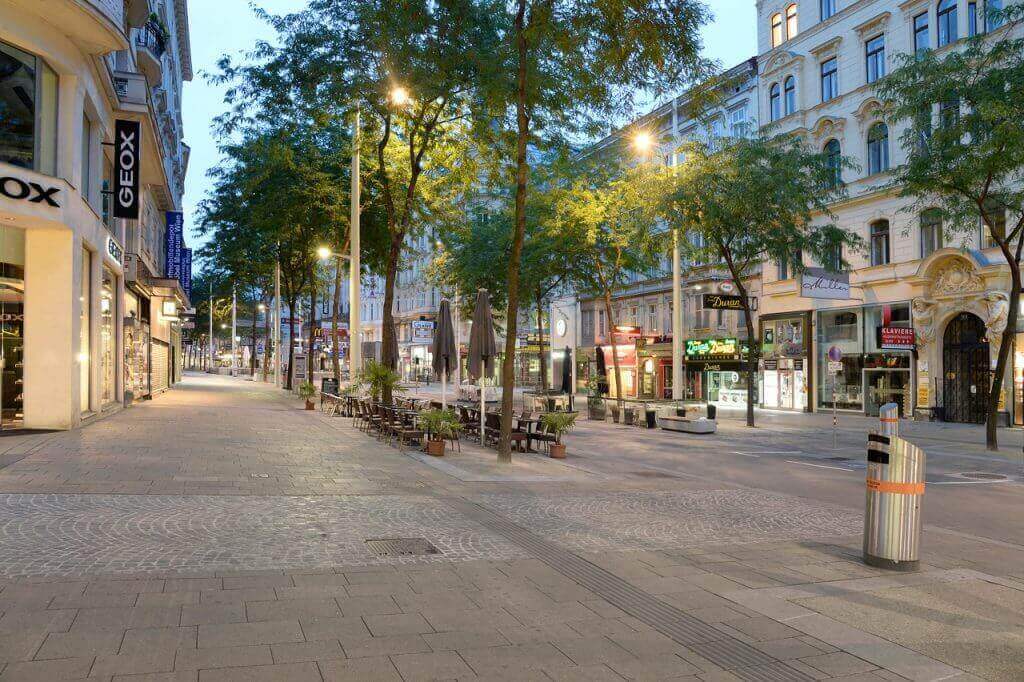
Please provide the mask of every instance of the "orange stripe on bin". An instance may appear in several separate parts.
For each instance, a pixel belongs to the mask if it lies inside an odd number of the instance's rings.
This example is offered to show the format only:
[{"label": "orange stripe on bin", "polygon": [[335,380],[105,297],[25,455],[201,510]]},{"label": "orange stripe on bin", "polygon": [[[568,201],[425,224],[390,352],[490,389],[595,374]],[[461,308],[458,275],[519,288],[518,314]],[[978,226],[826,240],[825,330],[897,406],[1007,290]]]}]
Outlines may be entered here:
[{"label": "orange stripe on bin", "polygon": [[882,422],[889,423],[898,423],[900,419],[896,418],[880,418],[881,423]]},{"label": "orange stripe on bin", "polygon": [[925,482],[913,483],[883,481],[875,479],[867,479],[866,483],[868,490],[881,493],[901,494],[910,495],[923,495],[925,491]]}]

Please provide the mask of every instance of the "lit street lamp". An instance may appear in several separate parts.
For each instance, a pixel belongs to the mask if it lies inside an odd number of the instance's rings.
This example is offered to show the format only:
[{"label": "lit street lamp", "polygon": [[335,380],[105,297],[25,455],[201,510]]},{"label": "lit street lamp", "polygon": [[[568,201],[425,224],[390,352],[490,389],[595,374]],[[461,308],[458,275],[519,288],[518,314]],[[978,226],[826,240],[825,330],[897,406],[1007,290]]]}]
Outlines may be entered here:
[{"label": "lit street lamp", "polygon": [[[682,399],[683,391],[683,374],[682,363],[683,347],[682,343],[683,325],[681,290],[681,255],[678,229],[673,225],[672,230],[673,249],[672,254],[672,398],[676,402]],[[641,130],[634,134],[632,142],[634,148],[645,160],[650,157],[655,147],[656,140],[650,132]],[[671,166],[676,166],[676,158],[673,152]],[[675,130],[675,120],[673,120],[673,130]],[[673,117],[675,118],[675,108],[673,108]]]}]

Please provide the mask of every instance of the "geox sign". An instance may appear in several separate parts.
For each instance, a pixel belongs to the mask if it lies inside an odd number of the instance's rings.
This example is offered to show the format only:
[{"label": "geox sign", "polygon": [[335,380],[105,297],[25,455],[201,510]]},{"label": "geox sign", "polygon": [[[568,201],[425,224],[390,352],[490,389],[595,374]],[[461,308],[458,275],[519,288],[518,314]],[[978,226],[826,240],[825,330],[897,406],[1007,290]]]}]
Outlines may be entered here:
[{"label": "geox sign", "polygon": [[116,120],[115,131],[114,206],[113,216],[117,218],[139,219],[139,199],[141,148],[141,129],[139,121]]},{"label": "geox sign", "polygon": [[42,203],[54,207],[60,207],[54,197],[60,190],[56,187],[45,188],[37,183],[33,182],[27,182],[15,177],[5,176],[0,178],[0,194],[13,200],[26,200],[30,203]]}]

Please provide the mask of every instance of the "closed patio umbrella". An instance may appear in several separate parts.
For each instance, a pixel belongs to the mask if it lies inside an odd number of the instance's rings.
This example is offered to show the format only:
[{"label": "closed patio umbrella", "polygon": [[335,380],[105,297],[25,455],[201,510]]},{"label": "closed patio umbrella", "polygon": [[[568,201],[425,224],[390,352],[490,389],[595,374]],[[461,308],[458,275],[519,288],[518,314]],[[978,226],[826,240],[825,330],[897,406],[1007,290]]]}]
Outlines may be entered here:
[{"label": "closed patio umbrella", "polygon": [[434,333],[432,352],[432,367],[435,374],[442,382],[442,410],[447,408],[446,396],[447,380],[452,373],[457,361],[457,349],[455,342],[450,306],[448,300],[442,300],[440,303],[436,326]]},{"label": "closed patio umbrella", "polygon": [[468,370],[471,376],[478,380],[480,391],[480,400],[481,404],[480,423],[481,444],[485,444],[485,397],[484,378],[493,374],[494,360],[496,353],[496,347],[489,295],[485,288],[478,291],[473,313],[468,356]]}]

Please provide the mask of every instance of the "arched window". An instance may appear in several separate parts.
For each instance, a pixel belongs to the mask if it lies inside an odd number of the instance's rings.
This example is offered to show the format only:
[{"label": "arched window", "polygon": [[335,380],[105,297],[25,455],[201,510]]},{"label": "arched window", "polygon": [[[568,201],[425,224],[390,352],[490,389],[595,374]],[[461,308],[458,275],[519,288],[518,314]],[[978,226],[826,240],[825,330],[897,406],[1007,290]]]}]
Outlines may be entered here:
[{"label": "arched window", "polygon": [[782,25],[782,18],[781,14],[777,13],[771,16],[771,44],[773,48],[778,46],[783,42]]},{"label": "arched window", "polygon": [[890,229],[889,222],[883,219],[871,223],[870,228],[870,238],[871,266],[884,265],[890,263]]},{"label": "arched window", "polygon": [[841,162],[841,147],[839,141],[833,138],[826,143],[823,150],[826,157],[826,164],[832,170],[833,174],[831,182],[832,186],[838,186],[841,182],[841,175],[842,171]]},{"label": "arched window", "polygon": [[888,170],[889,166],[888,137],[888,127],[883,123],[879,122],[872,125],[868,132],[867,140],[868,152],[868,174],[871,175]]},{"label": "arched window", "polygon": [[797,6],[795,3],[790,5],[786,8],[786,39],[789,40],[797,36],[798,31],[797,20]]},{"label": "arched window", "polygon": [[769,100],[770,120],[774,121],[781,118],[781,106],[780,89],[778,83],[774,83],[770,88]]},{"label": "arched window", "polygon": [[958,37],[957,16],[957,0],[940,0],[937,9],[938,39],[938,46],[940,47],[956,41]]},{"label": "arched window", "polygon": [[795,88],[795,78],[792,76],[788,76],[784,82],[784,111],[786,115],[794,113],[796,109]]}]

